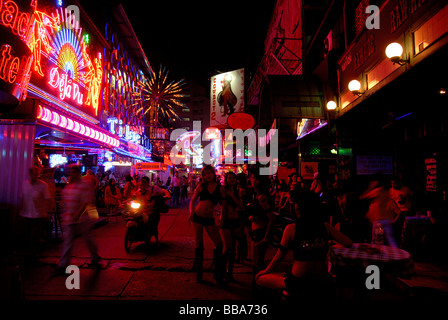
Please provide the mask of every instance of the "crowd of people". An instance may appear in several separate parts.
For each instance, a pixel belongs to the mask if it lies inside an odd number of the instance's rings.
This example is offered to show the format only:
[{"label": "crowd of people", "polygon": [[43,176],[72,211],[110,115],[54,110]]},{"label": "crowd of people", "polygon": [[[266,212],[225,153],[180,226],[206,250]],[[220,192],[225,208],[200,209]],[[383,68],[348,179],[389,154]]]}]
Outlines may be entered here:
[{"label": "crowd of people", "polygon": [[[234,264],[247,259],[251,260],[255,282],[258,286],[293,291],[296,287],[316,288],[326,283],[325,258],[331,244],[338,243],[344,246],[351,246],[353,242],[369,242],[374,240],[372,230],[380,222],[384,231],[384,245],[399,247],[402,226],[406,216],[415,215],[413,204],[413,194],[409,187],[403,186],[397,177],[391,178],[379,175],[371,176],[367,188],[361,192],[350,190],[342,192],[336,189],[317,172],[312,181],[306,181],[295,173],[288,176],[288,182],[275,176],[265,176],[258,174],[257,170],[249,170],[248,174],[227,172],[221,184],[213,166],[207,166],[202,169],[201,180],[191,199],[189,221],[194,225],[195,249],[195,257],[194,270],[197,274],[197,281],[201,283],[204,245],[204,231],[212,241],[214,248],[215,281],[220,285],[232,280]],[[294,260],[291,272],[286,275],[275,273],[289,248],[294,252]],[[283,230],[279,245],[274,242],[275,230],[286,216],[290,221]],[[266,253],[269,246],[278,246],[278,251],[271,262],[266,261]]]},{"label": "crowd of people", "polygon": [[[313,181],[306,181],[294,172],[286,181],[275,176],[260,175],[256,168],[245,173],[226,172],[222,177],[217,176],[215,167],[208,165],[203,168],[196,187],[192,191],[189,207],[188,221],[192,224],[195,243],[193,268],[198,282],[203,282],[204,231],[213,243],[214,277],[219,286],[233,280],[234,263],[252,262],[254,282],[257,286],[292,291],[298,288],[316,288],[326,283],[325,259],[330,245],[336,242],[344,246],[351,246],[353,242],[368,242],[373,240],[373,227],[380,223],[384,231],[384,244],[399,247],[404,218],[415,214],[412,191],[396,177],[372,176],[368,185],[362,192],[350,190],[340,193],[319,174],[315,173]],[[63,192],[64,211],[61,218],[66,229],[59,267],[60,271],[69,264],[74,237],[80,233],[84,236],[92,256],[92,264],[97,264],[100,259],[95,241],[90,235],[92,223],[98,216],[98,203],[103,201],[109,213],[114,213],[121,202],[139,196],[143,203],[149,201],[152,195],[166,195],[172,199],[171,207],[180,206],[188,197],[188,181],[176,174],[164,185],[158,178],[151,187],[148,176],[141,178],[126,176],[124,184],[121,188],[111,172],[96,177],[90,169],[83,177],[79,166],[69,165],[68,183]],[[51,199],[46,184],[38,179],[38,168],[30,168],[30,179],[26,181],[23,195],[24,203],[21,214],[27,222],[31,237],[29,244],[35,243],[36,235],[41,231]],[[285,275],[276,272],[288,250],[292,250],[294,257],[291,272]],[[275,231],[286,216],[289,220],[281,232],[279,244],[274,242]],[[273,245],[279,248],[271,262],[266,261],[267,248]]]}]

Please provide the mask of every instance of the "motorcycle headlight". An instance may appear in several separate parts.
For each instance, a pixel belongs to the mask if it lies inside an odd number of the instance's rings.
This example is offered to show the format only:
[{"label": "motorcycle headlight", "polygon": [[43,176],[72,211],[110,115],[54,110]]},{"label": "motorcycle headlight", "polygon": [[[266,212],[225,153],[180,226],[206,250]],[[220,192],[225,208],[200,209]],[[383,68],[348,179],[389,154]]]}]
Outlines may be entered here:
[{"label": "motorcycle headlight", "polygon": [[141,204],[138,202],[133,202],[135,201],[131,202],[131,205],[130,203],[131,208],[136,209],[140,208]]}]

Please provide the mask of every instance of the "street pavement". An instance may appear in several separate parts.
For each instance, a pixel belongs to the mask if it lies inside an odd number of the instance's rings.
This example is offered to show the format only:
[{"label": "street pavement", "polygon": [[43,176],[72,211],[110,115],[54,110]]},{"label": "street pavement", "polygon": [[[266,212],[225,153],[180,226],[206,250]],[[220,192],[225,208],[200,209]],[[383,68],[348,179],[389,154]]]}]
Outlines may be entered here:
[{"label": "street pavement", "polygon": [[[121,217],[111,218],[106,221],[104,217],[98,222],[94,232],[103,261],[102,267],[98,269],[89,266],[90,259],[88,251],[81,238],[76,239],[71,264],[77,266],[80,272],[80,289],[70,289],[65,285],[69,275],[55,276],[54,272],[60,256],[61,242],[56,240],[46,244],[45,250],[40,253],[38,262],[30,265],[23,265],[21,271],[25,301],[52,301],[56,300],[97,301],[102,300],[120,303],[108,306],[120,306],[123,301],[138,301],[145,302],[145,307],[159,308],[162,306],[177,314],[187,305],[205,305],[224,302],[238,304],[257,303],[262,300],[254,296],[251,262],[235,263],[234,276],[235,280],[224,286],[218,286],[213,279],[213,268],[212,263],[213,245],[205,234],[204,275],[204,283],[197,283],[195,273],[191,271],[194,259],[194,242],[192,226],[187,222],[188,208],[185,204],[182,208],[170,208],[168,213],[162,214],[159,229],[159,245],[154,244],[154,239],[148,247],[143,243],[134,243],[129,253],[124,248],[125,223]],[[428,279],[432,279],[431,287],[438,286],[441,292],[448,292],[448,270],[428,264],[416,264],[416,270],[430,276],[425,278],[419,277],[420,287],[428,286]],[[369,301],[401,301],[405,300],[401,293],[386,287],[369,295]],[[293,254],[289,252],[279,272],[290,270]],[[352,301],[358,299],[350,291],[340,291],[341,296],[336,297]],[[267,260],[271,259],[277,250],[273,247],[268,250]],[[413,285],[404,283],[408,289]],[[277,310],[279,306],[275,304],[272,308]]]},{"label": "street pavement", "polygon": [[98,244],[103,266],[100,270],[89,267],[90,258],[89,253],[81,238],[76,239],[71,264],[80,268],[80,289],[67,289],[65,283],[67,276],[55,277],[53,273],[59,259],[61,243],[52,244],[40,255],[39,263],[24,268],[23,273],[25,296],[27,300],[96,299],[125,300],[246,300],[252,298],[252,276],[250,262],[235,265],[234,276],[236,280],[225,287],[220,287],[213,281],[212,265],[213,245],[205,235],[204,272],[204,284],[196,283],[195,273],[191,271],[194,259],[194,243],[192,227],[187,221],[188,213],[186,206],[182,208],[171,208],[168,213],[162,215],[159,227],[159,246],[152,240],[149,246],[144,243],[134,243],[129,253],[124,250],[125,223],[121,217],[111,218],[104,225],[100,222],[93,232]]}]

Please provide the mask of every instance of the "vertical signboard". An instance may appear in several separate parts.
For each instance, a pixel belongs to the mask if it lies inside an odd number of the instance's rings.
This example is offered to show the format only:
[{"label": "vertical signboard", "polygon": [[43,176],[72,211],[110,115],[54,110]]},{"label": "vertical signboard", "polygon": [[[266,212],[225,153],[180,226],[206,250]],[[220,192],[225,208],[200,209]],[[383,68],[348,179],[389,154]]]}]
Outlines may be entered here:
[{"label": "vertical signboard", "polygon": [[211,86],[210,99],[211,103],[210,120],[210,126],[214,127],[223,128],[227,127],[227,119],[231,114],[244,111],[244,69],[237,70],[217,75],[211,78]]},{"label": "vertical signboard", "polygon": [[432,158],[426,158],[425,160],[426,174],[426,191],[429,192],[436,192],[437,190],[437,161],[435,157],[430,157]]}]

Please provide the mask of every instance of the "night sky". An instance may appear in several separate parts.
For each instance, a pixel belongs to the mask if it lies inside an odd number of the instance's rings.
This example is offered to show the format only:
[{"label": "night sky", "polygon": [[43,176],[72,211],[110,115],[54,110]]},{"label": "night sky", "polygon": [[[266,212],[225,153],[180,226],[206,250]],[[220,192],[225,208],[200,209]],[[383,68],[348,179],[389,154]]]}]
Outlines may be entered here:
[{"label": "night sky", "polygon": [[256,70],[263,54],[265,38],[276,0],[272,0],[184,1],[144,1],[129,0],[121,2],[153,69],[158,70],[161,63],[170,70],[170,80],[179,80],[184,77],[187,82],[197,82],[207,87],[210,77],[218,73],[244,68],[250,73]]}]

